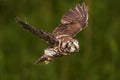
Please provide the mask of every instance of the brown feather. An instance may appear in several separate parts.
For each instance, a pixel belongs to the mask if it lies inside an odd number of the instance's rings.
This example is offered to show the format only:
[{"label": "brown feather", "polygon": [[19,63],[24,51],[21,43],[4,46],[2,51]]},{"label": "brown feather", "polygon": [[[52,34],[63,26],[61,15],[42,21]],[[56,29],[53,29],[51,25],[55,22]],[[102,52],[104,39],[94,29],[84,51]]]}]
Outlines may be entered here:
[{"label": "brown feather", "polygon": [[54,30],[52,34],[56,37],[60,35],[68,35],[72,37],[73,37],[80,31],[84,28],[85,28],[87,23],[88,17],[88,9],[86,5],[84,4],[86,3],[81,4],[83,5],[77,4],[75,8],[71,9],[64,14],[61,20],[61,24]]},{"label": "brown feather", "polygon": [[21,18],[16,17],[16,21],[24,28],[36,36],[42,39],[43,39],[49,43],[50,47],[54,47],[54,46],[58,45],[58,40],[56,40],[56,38],[54,36],[47,32],[37,29],[36,28],[32,26],[27,23],[26,23],[20,19]]}]

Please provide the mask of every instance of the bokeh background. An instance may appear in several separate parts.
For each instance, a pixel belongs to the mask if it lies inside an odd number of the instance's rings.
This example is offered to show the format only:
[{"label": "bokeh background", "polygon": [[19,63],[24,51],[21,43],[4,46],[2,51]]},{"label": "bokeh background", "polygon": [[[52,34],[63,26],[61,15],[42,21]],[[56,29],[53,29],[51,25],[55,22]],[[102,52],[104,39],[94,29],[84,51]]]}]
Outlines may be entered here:
[{"label": "bokeh background", "polygon": [[[0,0],[0,80],[120,80],[120,36],[119,38],[120,32],[120,8],[119,4],[120,0]],[[15,20],[15,16],[18,16],[23,20],[40,29],[46,30],[47,31],[52,32],[56,26],[60,24],[60,20],[63,14],[68,10],[73,7],[78,3],[82,4],[80,3],[85,2],[89,7],[89,23],[87,28],[81,32],[75,37],[79,40],[80,44],[80,51],[77,53],[73,55],[65,57],[60,58],[53,61],[50,64],[46,65],[43,63],[36,65],[34,63],[43,53],[45,48],[48,46],[45,41],[41,40],[34,36],[30,33],[25,30],[18,25]]]}]

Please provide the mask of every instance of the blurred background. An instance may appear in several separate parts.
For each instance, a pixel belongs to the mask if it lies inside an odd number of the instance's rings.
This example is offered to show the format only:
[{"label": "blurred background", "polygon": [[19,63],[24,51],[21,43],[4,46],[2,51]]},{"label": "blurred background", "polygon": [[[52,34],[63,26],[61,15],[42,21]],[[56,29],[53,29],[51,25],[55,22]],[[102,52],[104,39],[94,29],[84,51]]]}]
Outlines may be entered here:
[{"label": "blurred background", "polygon": [[[120,36],[119,38],[120,32],[119,33],[120,28],[120,8],[119,4],[120,0],[113,0],[115,1],[109,0],[0,0],[0,80],[120,80]],[[57,26],[60,24],[60,20],[63,14],[68,10],[73,7],[78,3],[82,4],[82,2],[85,2],[89,7],[89,23],[87,28],[79,33],[75,38],[79,40],[80,44],[80,51],[77,53],[73,55],[65,57],[60,58],[53,61],[50,64],[46,65],[43,63],[36,65],[34,63],[42,54],[43,56],[44,49],[48,46],[45,41],[41,40],[34,36],[30,33],[25,30],[18,25],[15,20],[15,17],[18,16],[23,20],[36,27],[47,31],[52,32],[55,28]]]}]

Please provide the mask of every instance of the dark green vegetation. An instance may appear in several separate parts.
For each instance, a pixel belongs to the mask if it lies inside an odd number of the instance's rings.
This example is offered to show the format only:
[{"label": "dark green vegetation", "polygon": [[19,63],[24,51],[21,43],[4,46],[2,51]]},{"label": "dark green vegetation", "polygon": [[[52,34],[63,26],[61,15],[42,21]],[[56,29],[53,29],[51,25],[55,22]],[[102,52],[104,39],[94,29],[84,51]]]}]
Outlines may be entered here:
[{"label": "dark green vegetation", "polygon": [[75,6],[77,3],[81,3],[84,1],[80,0],[0,0],[0,80],[120,80],[120,36],[119,38],[120,32],[120,9],[119,5],[120,0],[87,0],[85,1],[86,3],[89,7],[89,23],[87,28],[81,32],[75,37],[79,40],[80,44],[80,52],[70,56],[57,59],[51,62],[50,64],[46,65],[43,63],[41,63],[37,65],[33,64],[35,60],[36,60],[42,55],[44,50],[47,46],[46,42],[35,37],[30,33],[26,31],[18,25],[15,21],[15,16],[19,16],[20,17],[27,22],[36,27],[47,31],[52,32],[56,26],[60,24],[60,19],[65,11],[66,11],[70,8]]}]

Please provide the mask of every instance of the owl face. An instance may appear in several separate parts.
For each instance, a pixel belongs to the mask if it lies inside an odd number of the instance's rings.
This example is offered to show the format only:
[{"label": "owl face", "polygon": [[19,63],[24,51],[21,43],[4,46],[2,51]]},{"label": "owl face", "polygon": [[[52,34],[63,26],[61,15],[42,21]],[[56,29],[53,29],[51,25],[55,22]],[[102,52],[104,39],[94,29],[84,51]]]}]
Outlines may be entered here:
[{"label": "owl face", "polygon": [[79,51],[79,45],[77,40],[73,39],[67,44],[69,45],[67,45],[69,53],[73,53],[74,52]]},{"label": "owl face", "polygon": [[62,43],[61,48],[62,51],[68,53],[69,54],[75,52],[79,50],[79,44],[77,40],[73,39],[67,41]]}]

